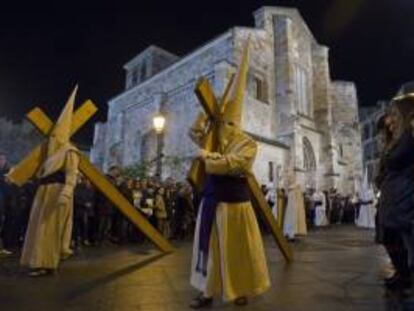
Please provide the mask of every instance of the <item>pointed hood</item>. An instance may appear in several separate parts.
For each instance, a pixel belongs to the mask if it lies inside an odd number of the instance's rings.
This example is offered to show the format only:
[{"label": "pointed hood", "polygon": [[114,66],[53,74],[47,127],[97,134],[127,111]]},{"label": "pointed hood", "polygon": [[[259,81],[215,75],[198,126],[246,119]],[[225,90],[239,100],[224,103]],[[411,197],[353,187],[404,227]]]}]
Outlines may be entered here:
[{"label": "pointed hood", "polygon": [[224,104],[223,113],[223,120],[227,122],[232,123],[236,126],[241,127],[242,116],[244,97],[245,92],[247,84],[247,76],[249,65],[249,56],[250,36],[246,42],[243,51],[241,62],[239,66],[237,74],[235,78],[232,82],[232,87],[229,93],[229,100],[223,103]]},{"label": "pointed hood", "polygon": [[63,146],[69,143],[71,134],[72,122],[74,107],[75,98],[77,91],[77,85],[72,92],[63,109],[50,135],[48,150],[48,156],[52,155]]}]

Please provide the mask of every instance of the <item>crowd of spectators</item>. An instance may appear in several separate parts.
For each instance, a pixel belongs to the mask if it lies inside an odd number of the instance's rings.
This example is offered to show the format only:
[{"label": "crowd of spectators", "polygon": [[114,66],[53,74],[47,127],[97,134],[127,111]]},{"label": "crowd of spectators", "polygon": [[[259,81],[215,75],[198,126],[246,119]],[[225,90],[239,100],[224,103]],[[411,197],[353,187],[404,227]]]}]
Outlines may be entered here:
[{"label": "crowd of spectators", "polygon": [[[195,224],[197,203],[189,184],[176,182],[170,178],[162,182],[156,178],[127,178],[118,167],[112,166],[106,176],[116,188],[127,198],[137,211],[141,214],[168,239],[175,240],[191,239]],[[85,178],[80,175],[74,193],[73,226],[73,234],[72,245],[74,249],[91,246],[100,246],[109,244],[146,243],[147,239],[114,205]],[[31,207],[36,191],[36,181],[31,181],[20,187],[7,183],[4,177],[10,169],[5,155],[0,153],[0,255],[7,255],[17,251],[22,247],[30,214]]]},{"label": "crowd of spectators", "polygon": [[[192,238],[197,214],[198,200],[194,195],[191,186],[187,183],[176,182],[170,178],[162,181],[157,178],[130,178],[125,176],[117,165],[109,169],[107,177],[112,184],[127,198],[137,211],[141,214],[168,239],[186,240]],[[73,236],[72,245],[74,249],[86,246],[100,246],[109,243],[123,244],[128,243],[146,243],[147,239],[101,192],[96,190],[90,181],[80,175],[74,193],[73,226]],[[7,255],[19,250],[23,244],[31,207],[36,191],[36,181],[32,180],[20,187],[6,182],[5,177],[10,168],[5,155],[0,153],[0,255]],[[348,223],[355,223],[359,213],[360,200],[339,194],[334,188],[324,192],[326,200],[326,214],[329,224]],[[287,192],[282,188],[274,191],[263,185],[262,190],[272,210],[276,202],[282,202],[282,209],[286,209],[287,201]],[[303,194],[305,204],[308,228],[314,227],[316,205],[312,197],[312,189],[308,189]],[[262,217],[258,216],[260,225],[264,233],[269,233]],[[278,200],[281,195],[283,200]]]}]

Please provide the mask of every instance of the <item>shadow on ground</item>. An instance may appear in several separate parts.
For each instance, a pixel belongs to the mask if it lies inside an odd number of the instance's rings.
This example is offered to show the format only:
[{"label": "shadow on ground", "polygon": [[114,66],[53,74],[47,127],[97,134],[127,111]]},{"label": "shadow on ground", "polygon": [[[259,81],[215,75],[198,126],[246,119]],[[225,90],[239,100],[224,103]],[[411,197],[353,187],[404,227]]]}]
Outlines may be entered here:
[{"label": "shadow on ground", "polygon": [[[189,270],[191,259],[191,243],[183,242],[176,253],[166,256],[151,248],[138,246],[118,247],[112,245],[102,248],[90,248],[82,250],[78,256],[62,264],[59,274],[55,277],[36,279],[27,278],[18,267],[18,257],[0,258],[0,307],[2,311],[21,310],[69,310],[73,311],[88,310],[143,310],[147,311],[158,310],[180,311],[188,309],[187,304],[196,293],[189,285]],[[239,309],[245,311],[302,311],[383,310],[387,311],[414,310],[414,300],[394,296],[386,298],[380,281],[379,273],[386,262],[386,257],[381,247],[373,243],[373,232],[352,227],[338,227],[311,232],[308,237],[293,245],[296,260],[293,264],[287,265],[270,236],[265,238],[268,260],[272,281],[272,288],[265,295],[251,300],[249,305]],[[215,301],[215,310],[237,310],[232,304]]]}]

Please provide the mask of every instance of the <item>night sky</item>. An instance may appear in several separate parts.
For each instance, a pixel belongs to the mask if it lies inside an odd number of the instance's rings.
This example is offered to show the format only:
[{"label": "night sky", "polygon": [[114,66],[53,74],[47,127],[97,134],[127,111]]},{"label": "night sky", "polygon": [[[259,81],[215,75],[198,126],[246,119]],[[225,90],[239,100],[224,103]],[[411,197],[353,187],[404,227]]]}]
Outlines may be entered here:
[{"label": "night sky", "polygon": [[[236,1],[230,0],[212,1],[129,1],[95,1],[70,2],[55,1],[49,4],[38,2],[21,6],[0,5],[0,117],[7,117],[17,121],[21,120],[25,112],[38,105],[44,108],[50,116],[56,117],[73,86],[79,83],[78,103],[90,97],[99,107],[100,111],[93,121],[106,119],[106,102],[124,88],[123,65],[150,44],[155,44],[178,55],[184,55],[233,26],[254,26],[252,12],[264,5],[281,5],[297,7],[318,41],[330,47],[331,75],[335,79],[356,81],[361,106],[373,105],[377,100],[390,98],[402,83],[414,78],[414,0],[344,0]],[[92,136],[92,125],[80,134],[80,139],[87,144]]]}]

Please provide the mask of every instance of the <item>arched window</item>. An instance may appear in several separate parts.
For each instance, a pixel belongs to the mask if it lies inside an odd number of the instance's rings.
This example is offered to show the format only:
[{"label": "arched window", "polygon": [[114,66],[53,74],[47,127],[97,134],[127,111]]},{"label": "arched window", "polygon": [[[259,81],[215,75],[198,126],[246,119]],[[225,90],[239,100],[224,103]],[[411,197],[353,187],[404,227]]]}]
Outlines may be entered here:
[{"label": "arched window", "polygon": [[303,140],[303,152],[304,162],[305,178],[306,186],[313,188],[315,188],[317,183],[316,182],[317,176],[316,171],[316,169],[317,171],[315,154],[312,146],[311,143],[308,138],[304,137]]},{"label": "arched window", "polygon": [[308,172],[316,171],[316,160],[315,156],[314,151],[310,142],[308,138],[304,137],[303,140],[303,145],[304,165],[304,170]]}]

